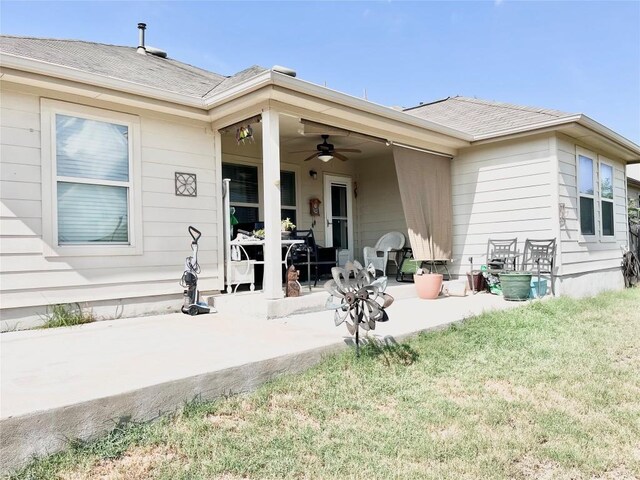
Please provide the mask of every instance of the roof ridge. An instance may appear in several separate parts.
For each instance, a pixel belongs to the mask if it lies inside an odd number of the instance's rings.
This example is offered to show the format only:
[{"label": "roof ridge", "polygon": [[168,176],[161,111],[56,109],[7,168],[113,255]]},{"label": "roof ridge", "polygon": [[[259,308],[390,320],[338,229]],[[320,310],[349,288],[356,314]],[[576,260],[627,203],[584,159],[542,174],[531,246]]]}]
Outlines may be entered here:
[{"label": "roof ridge", "polygon": [[[464,102],[484,105],[492,107],[523,111],[545,114],[558,117],[573,115],[573,114],[553,109],[549,109],[538,107],[532,107],[523,105],[519,105],[505,102],[496,102],[498,101],[479,99],[474,97],[457,96],[453,97],[449,97],[450,99]],[[556,112],[563,115],[557,115],[550,112]]]},{"label": "roof ridge", "polygon": [[114,44],[75,39],[66,39],[47,37],[42,37],[28,36],[18,35],[0,34],[0,38],[5,38],[3,37],[19,39],[40,40],[51,41],[70,42],[87,44],[108,46],[111,47],[116,47],[130,49],[135,49],[138,47],[134,47],[125,45],[118,45]]},{"label": "roof ridge", "polygon": [[426,102],[422,102],[418,105],[411,107],[404,108],[403,111],[406,111],[416,109],[422,107],[439,103],[446,101],[452,98],[453,97],[447,97],[442,99],[441,99],[430,102],[424,103]]}]

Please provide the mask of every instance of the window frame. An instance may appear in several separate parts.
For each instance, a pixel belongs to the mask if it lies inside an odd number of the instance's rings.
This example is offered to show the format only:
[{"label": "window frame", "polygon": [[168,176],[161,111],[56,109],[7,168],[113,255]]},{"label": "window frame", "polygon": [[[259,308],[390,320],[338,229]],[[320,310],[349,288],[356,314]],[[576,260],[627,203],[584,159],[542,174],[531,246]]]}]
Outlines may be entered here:
[{"label": "window frame", "polygon": [[257,187],[258,201],[257,203],[245,202],[237,202],[229,200],[229,205],[232,207],[236,207],[257,208],[258,212],[258,219],[263,218],[262,199],[262,192],[261,179],[262,175],[261,168],[257,165],[249,162],[237,161],[223,161],[221,163],[221,169],[222,179],[226,178],[222,172],[224,164],[256,168],[257,180]]},{"label": "window frame", "polygon": [[[265,210],[266,206],[264,202],[263,173],[263,168],[262,163],[252,162],[233,154],[226,154],[221,162],[221,171],[222,169],[222,164],[238,165],[256,167],[258,170],[258,195],[259,205],[249,203],[233,202],[229,202],[233,206],[258,207],[258,219],[264,219]],[[301,205],[300,169],[298,165],[286,163],[280,163],[280,172],[285,171],[290,172],[294,174],[295,193],[296,206],[285,205],[281,204],[280,216],[283,209],[295,210],[298,224],[301,220],[301,216],[300,203]],[[222,175],[222,179],[227,178]]]},{"label": "window frame", "polygon": [[[69,256],[139,255],[143,253],[140,130],[140,120],[139,116],[89,106],[43,98],[41,98],[41,138],[43,222],[44,257]],[[56,118],[57,114],[126,126],[128,130],[129,168],[129,178],[127,182],[64,176],[57,176],[56,127]],[[77,243],[60,245],[58,237],[58,182],[97,185],[127,187],[128,225],[128,243]],[[45,207],[46,200],[50,205]]]},{"label": "window frame", "polygon": [[293,186],[294,184],[295,195],[294,195],[296,203],[295,205],[286,205],[282,202],[280,207],[281,215],[281,220],[284,220],[282,213],[283,210],[295,210],[296,227],[297,225],[299,212],[298,209],[298,191],[299,193],[298,184],[298,172],[288,168],[281,166],[280,171],[280,175],[282,179],[282,172],[292,173],[294,177]]},{"label": "window frame", "polygon": [[[605,243],[616,242],[617,240],[617,234],[615,225],[616,221],[615,190],[615,167],[609,159],[598,154],[598,190],[599,204],[598,204],[600,215],[600,228],[598,232],[601,242]],[[602,198],[602,165],[605,165],[611,169],[612,179],[611,177],[612,183],[611,187],[612,195],[612,199]],[[602,204],[605,201],[612,204],[612,219],[613,235],[604,235],[604,218]]]},{"label": "window frame", "polygon": [[[577,210],[577,214],[578,230],[580,241],[586,243],[598,241],[598,213],[599,209],[597,204],[599,188],[598,179],[596,173],[598,163],[598,159],[594,152],[589,151],[580,147],[576,147],[576,180]],[[590,159],[592,162],[592,182],[594,191],[592,195],[580,193],[580,156]],[[593,204],[593,214],[594,234],[583,234],[582,231],[580,197],[588,198],[592,200]]]}]

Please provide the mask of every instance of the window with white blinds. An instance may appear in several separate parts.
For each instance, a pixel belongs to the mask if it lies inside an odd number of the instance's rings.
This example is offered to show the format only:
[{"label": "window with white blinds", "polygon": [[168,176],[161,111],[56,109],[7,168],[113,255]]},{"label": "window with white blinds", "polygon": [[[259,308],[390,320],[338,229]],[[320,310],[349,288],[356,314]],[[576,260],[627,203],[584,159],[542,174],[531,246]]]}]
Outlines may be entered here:
[{"label": "window with white blinds", "polygon": [[55,114],[55,143],[58,245],[107,244],[130,245],[130,220],[131,168],[129,137],[129,126],[120,124],[62,114]]}]

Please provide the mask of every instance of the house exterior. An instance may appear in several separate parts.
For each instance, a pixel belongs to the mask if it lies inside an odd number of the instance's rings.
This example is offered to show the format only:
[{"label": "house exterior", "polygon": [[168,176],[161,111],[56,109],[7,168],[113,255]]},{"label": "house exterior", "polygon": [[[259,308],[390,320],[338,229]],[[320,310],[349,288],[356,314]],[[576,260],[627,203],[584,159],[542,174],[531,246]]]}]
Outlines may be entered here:
[{"label": "house exterior", "polygon": [[636,207],[640,206],[640,165],[629,165],[627,173],[627,189],[628,199],[634,201]]},{"label": "house exterior", "polygon": [[[556,293],[579,296],[624,285],[619,267],[622,248],[627,244],[626,165],[640,162],[640,147],[586,116],[460,97],[450,98],[401,111],[379,105],[300,80],[289,69],[252,67],[227,78],[153,53],[144,47],[124,47],[76,41],[3,36],[0,43],[1,201],[2,329],[33,325],[50,304],[85,303],[107,318],[179,310],[182,292],[177,284],[190,243],[186,228],[193,224],[204,233],[200,243],[200,290],[213,293],[225,290],[226,239],[223,178],[231,178],[230,199],[239,221],[265,223],[263,297],[270,301],[282,298],[280,220],[288,216],[301,228],[313,228],[319,243],[340,247],[340,260],[362,259],[362,249],[389,231],[400,231],[411,238],[401,191],[426,203],[425,189],[444,201],[437,214],[452,275],[463,275],[470,267],[469,256],[476,266],[483,263],[488,238],[548,238],[558,239]],[[420,156],[425,167],[414,171],[430,188],[420,189],[397,180],[405,174],[399,152],[409,150]],[[314,157],[305,162],[325,134],[339,148],[358,150],[325,163]],[[437,182],[430,173],[436,164],[444,168]],[[318,211],[310,211],[311,200],[320,201]]]}]

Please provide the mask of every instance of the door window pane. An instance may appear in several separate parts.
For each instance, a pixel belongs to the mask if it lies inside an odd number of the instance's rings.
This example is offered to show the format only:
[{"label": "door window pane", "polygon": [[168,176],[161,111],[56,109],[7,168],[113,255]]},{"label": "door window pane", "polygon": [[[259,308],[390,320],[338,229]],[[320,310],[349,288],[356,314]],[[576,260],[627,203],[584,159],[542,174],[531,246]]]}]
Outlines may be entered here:
[{"label": "door window pane", "polygon": [[128,126],[120,125],[88,119],[56,114],[56,152],[57,176],[76,177],[125,182],[129,181],[129,165]]},{"label": "door window pane", "polygon": [[590,198],[580,197],[580,221],[581,233],[584,235],[595,235],[594,209],[594,200]]},{"label": "door window pane", "polygon": [[128,243],[129,239],[128,230],[128,188],[124,187],[58,182],[57,188],[58,194],[58,240],[60,245],[97,242],[104,243]]},{"label": "door window pane", "polygon": [[602,201],[602,224],[603,236],[614,236],[614,214],[613,203],[608,201]]},{"label": "door window pane", "polygon": [[601,164],[601,177],[600,181],[601,185],[601,197],[608,199],[613,199],[613,168],[610,166],[605,164]]},{"label": "door window pane", "polygon": [[339,217],[347,217],[347,190],[346,186],[342,185],[331,185],[332,216]]},{"label": "door window pane", "polygon": [[593,195],[594,191],[593,178],[593,160],[587,157],[580,155],[579,158],[579,192],[584,194]]},{"label": "door window pane", "polygon": [[342,249],[349,249],[348,241],[348,237],[347,220],[335,219],[335,217],[332,221],[333,229],[333,246]]}]

